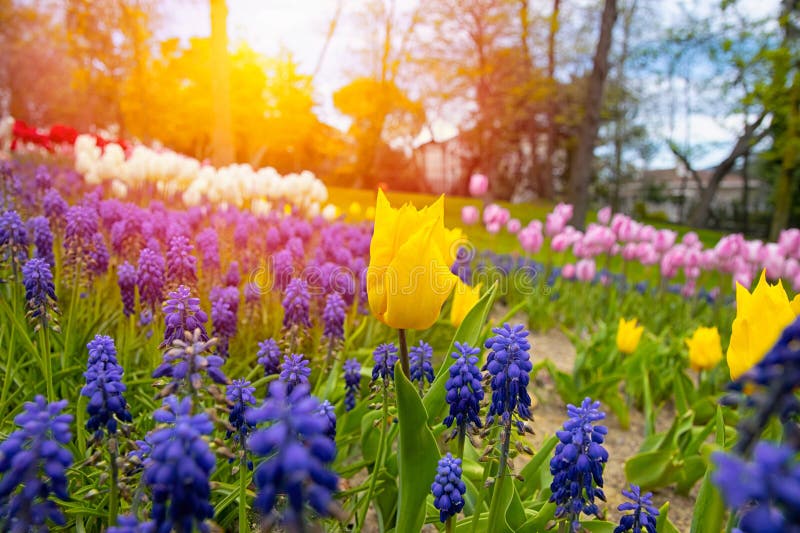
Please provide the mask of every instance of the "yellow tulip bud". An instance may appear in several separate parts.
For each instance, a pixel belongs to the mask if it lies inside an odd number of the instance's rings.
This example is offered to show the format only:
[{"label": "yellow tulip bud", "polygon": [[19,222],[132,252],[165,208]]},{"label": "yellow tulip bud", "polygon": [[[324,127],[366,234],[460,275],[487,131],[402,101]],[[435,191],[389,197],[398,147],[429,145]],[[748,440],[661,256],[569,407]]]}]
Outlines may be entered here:
[{"label": "yellow tulip bud", "polygon": [[456,327],[460,325],[467,314],[478,301],[480,298],[480,292],[481,284],[471,287],[463,282],[459,279],[453,292],[453,299],[451,308],[450,319],[451,323]]},{"label": "yellow tulip bud", "polygon": [[763,270],[760,279],[752,294],[744,287],[737,283],[736,292],[737,313],[732,325],[731,337],[726,356],[732,379],[736,379],[760,361],[777,341],[783,329],[794,321],[800,301],[797,296],[791,303],[780,281],[774,285],[768,284]]},{"label": "yellow tulip bud", "polygon": [[694,332],[691,338],[687,339],[686,343],[689,349],[690,367],[696,371],[705,370],[709,370],[715,367],[722,358],[722,352],[720,336],[716,327],[698,327]]},{"label": "yellow tulip bud", "polygon": [[359,218],[362,212],[362,208],[360,204],[357,202],[352,202],[349,207],[349,216],[354,219],[355,219]]},{"label": "yellow tulip bud", "polygon": [[382,190],[378,190],[378,194],[373,235],[370,246],[370,262],[367,273],[367,290],[370,309],[379,320],[396,329],[427,329],[434,324],[440,313],[442,305],[459,279],[449,270],[455,258],[459,233],[446,230],[444,226],[444,195],[433,204],[420,210],[409,204],[404,205],[398,209],[392,208]]},{"label": "yellow tulip bud", "polygon": [[638,326],[636,318],[628,321],[620,317],[616,340],[617,346],[619,351],[626,354],[630,354],[635,351],[640,341],[644,328],[643,326]]}]

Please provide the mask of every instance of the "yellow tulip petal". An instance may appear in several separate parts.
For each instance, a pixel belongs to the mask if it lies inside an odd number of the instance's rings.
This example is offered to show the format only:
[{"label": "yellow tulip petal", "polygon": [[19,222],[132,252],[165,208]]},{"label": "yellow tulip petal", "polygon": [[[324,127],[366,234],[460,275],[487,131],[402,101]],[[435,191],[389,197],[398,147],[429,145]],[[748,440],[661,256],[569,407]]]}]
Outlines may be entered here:
[{"label": "yellow tulip petal", "polygon": [[460,325],[467,314],[478,301],[480,298],[480,292],[481,284],[471,287],[458,279],[455,287],[453,291],[453,299],[451,308],[450,321],[456,328]]},{"label": "yellow tulip petal", "polygon": [[385,314],[377,317],[389,326],[399,329],[427,329],[434,324],[440,313],[442,305],[449,295],[458,279],[451,271],[442,254],[440,249],[432,244],[436,231],[443,231],[441,219],[429,221],[400,246],[386,273],[385,289],[387,302]]}]

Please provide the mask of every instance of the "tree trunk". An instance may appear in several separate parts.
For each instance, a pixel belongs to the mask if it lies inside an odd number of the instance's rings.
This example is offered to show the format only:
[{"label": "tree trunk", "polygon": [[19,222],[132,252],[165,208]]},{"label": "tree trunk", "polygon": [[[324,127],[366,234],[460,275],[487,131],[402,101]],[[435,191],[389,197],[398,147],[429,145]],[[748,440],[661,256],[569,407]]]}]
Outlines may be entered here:
[{"label": "tree trunk", "polygon": [[593,68],[588,83],[584,114],[579,132],[577,146],[571,167],[569,185],[571,189],[571,199],[574,206],[574,225],[579,228],[584,227],[589,204],[589,184],[592,171],[593,152],[599,126],[604,86],[608,71],[608,56],[611,45],[613,29],[617,16],[616,0],[605,0],[601,21],[600,35],[593,62]]},{"label": "tree trunk", "polygon": [[749,151],[744,155],[744,159],[742,169],[742,231],[745,235],[749,233],[749,157],[750,153]]},{"label": "tree trunk", "polygon": [[557,128],[555,116],[556,112],[556,82],[554,77],[556,36],[558,29],[558,16],[560,8],[560,0],[553,0],[553,6],[550,21],[550,29],[548,39],[548,57],[547,72],[551,90],[549,103],[547,107],[547,125],[548,129],[546,153],[543,168],[540,175],[540,189],[542,197],[546,199],[552,199],[554,190],[553,161],[556,145]]},{"label": "tree trunk", "polygon": [[623,152],[625,140],[627,116],[624,91],[625,81],[625,67],[629,50],[630,30],[637,2],[633,1],[623,17],[623,28],[622,47],[618,61],[616,82],[620,93],[616,103],[616,120],[614,130],[614,177],[612,203],[612,208],[615,212],[619,210],[620,194],[622,179]]},{"label": "tree trunk", "polygon": [[712,201],[722,180],[731,170],[738,159],[750,150],[752,146],[764,137],[766,130],[756,135],[756,131],[763,121],[766,115],[762,114],[754,123],[746,126],[745,131],[738,139],[731,152],[714,170],[707,185],[701,191],[699,200],[690,214],[688,222],[691,227],[704,227],[708,220]]},{"label": "tree trunk", "polygon": [[800,118],[798,107],[800,103],[800,72],[795,71],[790,90],[786,132],[783,147],[781,169],[777,182],[775,192],[775,209],[770,229],[769,238],[773,241],[777,240],[781,230],[787,227],[791,215],[793,195],[795,191],[798,154],[796,138],[798,134],[797,123]]},{"label": "tree trunk", "polygon": [[228,10],[225,0],[210,0],[211,36],[211,85],[213,105],[212,160],[216,166],[222,166],[235,162],[235,143],[233,131],[232,111],[230,93],[230,60],[228,52],[227,19]]}]

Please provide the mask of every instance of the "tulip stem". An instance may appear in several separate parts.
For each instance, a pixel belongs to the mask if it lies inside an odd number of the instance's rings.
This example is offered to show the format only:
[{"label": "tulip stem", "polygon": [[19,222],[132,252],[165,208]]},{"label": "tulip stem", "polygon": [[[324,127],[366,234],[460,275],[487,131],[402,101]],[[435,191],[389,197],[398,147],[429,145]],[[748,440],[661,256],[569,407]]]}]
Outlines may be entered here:
[{"label": "tulip stem", "polygon": [[398,329],[399,344],[400,352],[400,359],[402,368],[405,376],[410,379],[410,368],[408,350],[407,342],[406,337],[406,333],[404,329]]}]

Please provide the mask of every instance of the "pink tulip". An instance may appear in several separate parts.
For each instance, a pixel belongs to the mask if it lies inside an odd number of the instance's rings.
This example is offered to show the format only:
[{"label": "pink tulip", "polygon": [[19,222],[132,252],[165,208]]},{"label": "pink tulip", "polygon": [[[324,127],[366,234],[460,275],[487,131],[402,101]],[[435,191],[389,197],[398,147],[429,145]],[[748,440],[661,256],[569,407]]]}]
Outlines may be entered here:
[{"label": "pink tulip", "polygon": [[598,222],[603,225],[608,225],[611,219],[612,211],[610,205],[602,208],[598,211],[597,218]]},{"label": "pink tulip", "polygon": [[533,254],[537,253],[540,250],[544,240],[542,233],[541,223],[538,221],[533,221],[538,223],[538,225],[533,223],[533,222],[517,233],[518,239],[523,249],[527,252]]},{"label": "pink tulip", "polygon": [[792,280],[792,285],[793,289],[796,293],[800,293],[800,272],[798,272],[798,273]]},{"label": "pink tulip", "polygon": [[475,174],[471,176],[469,183],[469,193],[474,197],[478,197],[482,196],[486,194],[488,190],[489,182],[488,177],[482,174]]},{"label": "pink tulip", "polygon": [[565,279],[571,280],[575,278],[576,273],[576,269],[574,265],[570,263],[563,265],[561,272],[562,277]]},{"label": "pink tulip", "polygon": [[783,255],[789,257],[798,257],[800,250],[800,229],[794,228],[782,230],[778,240],[778,244]]},{"label": "pink tulip", "polygon": [[768,278],[775,280],[779,279],[784,269],[785,259],[777,243],[769,243],[764,246],[765,252],[765,257],[763,263]]},{"label": "pink tulip", "polygon": [[643,225],[640,229],[637,236],[637,240],[643,242],[649,242],[653,240],[656,230],[653,226],[647,225]]},{"label": "pink tulip", "polygon": [[489,224],[503,226],[510,220],[510,212],[506,209],[494,203],[485,207],[483,214],[483,222],[488,226]]},{"label": "pink tulip", "polygon": [[694,295],[696,287],[696,283],[693,279],[687,281],[681,288],[681,292],[682,296],[686,297],[690,297]]},{"label": "pink tulip", "polygon": [[738,270],[733,273],[733,277],[734,287],[735,288],[737,283],[748,289],[751,287],[753,279],[753,274],[748,270]]},{"label": "pink tulip", "polygon": [[695,247],[700,244],[700,240],[696,232],[690,231],[685,234],[682,239],[681,243],[688,247]]},{"label": "pink tulip", "polygon": [[513,218],[511,219],[510,219],[506,225],[507,230],[512,234],[516,234],[520,231],[521,227],[521,223],[519,219]]},{"label": "pink tulip", "polygon": [[670,249],[662,256],[660,264],[660,270],[662,277],[669,279],[673,278],[677,274],[679,269],[685,265],[685,248],[681,245],[676,245]]},{"label": "pink tulip", "polygon": [[627,224],[631,221],[629,217],[621,213],[617,213],[612,216],[610,227],[611,226],[612,231],[619,236],[622,226]]},{"label": "pink tulip", "polygon": [[675,243],[677,236],[676,232],[671,230],[663,229],[655,232],[653,236],[652,242],[655,249],[658,253],[662,254],[671,248]]},{"label": "pink tulip", "polygon": [[783,274],[781,277],[789,280],[793,280],[800,272],[800,263],[795,259],[791,257],[785,260]]},{"label": "pink tulip", "polygon": [[503,226],[500,224],[495,222],[491,222],[491,223],[486,224],[486,230],[491,234],[495,234],[499,233]]},{"label": "pink tulip", "polygon": [[594,260],[590,259],[583,259],[578,261],[575,267],[576,275],[577,279],[581,281],[588,282],[593,280],[595,276],[596,272],[596,266]]},{"label": "pink tulip", "polygon": [[623,259],[627,261],[632,261],[636,259],[639,255],[639,249],[642,244],[632,243],[626,243],[622,248],[621,254]]},{"label": "pink tulip", "polygon": [[562,232],[566,225],[572,217],[573,213],[573,207],[569,204],[560,203],[554,208],[553,212],[548,214],[546,218],[545,228],[547,236],[552,237]]},{"label": "pink tulip", "polygon": [[466,225],[474,225],[479,221],[480,215],[479,209],[475,206],[467,205],[462,208],[461,212],[461,216],[462,222]]}]

